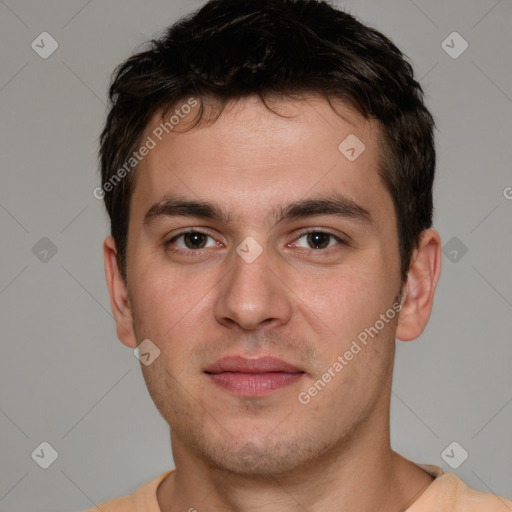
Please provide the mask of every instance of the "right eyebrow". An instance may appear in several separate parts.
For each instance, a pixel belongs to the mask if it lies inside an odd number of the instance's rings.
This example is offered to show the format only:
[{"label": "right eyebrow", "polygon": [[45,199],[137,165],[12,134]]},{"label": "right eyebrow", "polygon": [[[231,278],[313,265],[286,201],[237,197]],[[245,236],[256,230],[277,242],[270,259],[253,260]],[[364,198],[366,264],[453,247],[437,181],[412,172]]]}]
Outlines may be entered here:
[{"label": "right eyebrow", "polygon": [[207,220],[212,220],[226,223],[229,222],[229,215],[214,204],[207,201],[199,201],[168,197],[163,200],[153,205],[145,214],[143,223],[147,227],[162,218],[179,216],[199,218]]}]

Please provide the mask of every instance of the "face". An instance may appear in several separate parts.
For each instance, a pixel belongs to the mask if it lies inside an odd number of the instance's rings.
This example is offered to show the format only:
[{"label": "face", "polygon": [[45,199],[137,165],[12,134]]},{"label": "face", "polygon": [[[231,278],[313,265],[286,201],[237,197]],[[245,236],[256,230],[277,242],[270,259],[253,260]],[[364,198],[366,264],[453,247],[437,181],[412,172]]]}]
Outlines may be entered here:
[{"label": "face", "polygon": [[[302,100],[279,100],[271,105],[282,117],[268,110],[254,97],[229,104],[216,122],[170,133],[160,140],[151,135],[162,119],[155,117],[145,131],[158,142],[140,164],[132,197],[127,250],[127,290],[131,319],[119,337],[130,347],[149,338],[161,354],[142,371],[154,402],[172,429],[173,444],[214,466],[242,474],[285,474],[346,444],[364,423],[384,424],[389,397],[384,383],[390,383],[399,306],[395,303],[401,287],[397,230],[392,200],[379,176],[379,135],[377,127],[340,103],[336,106],[339,116],[324,99],[313,97]],[[350,135],[349,145],[338,147]],[[278,363],[265,357],[276,358],[288,364]],[[224,364],[221,358],[236,357]]]}]

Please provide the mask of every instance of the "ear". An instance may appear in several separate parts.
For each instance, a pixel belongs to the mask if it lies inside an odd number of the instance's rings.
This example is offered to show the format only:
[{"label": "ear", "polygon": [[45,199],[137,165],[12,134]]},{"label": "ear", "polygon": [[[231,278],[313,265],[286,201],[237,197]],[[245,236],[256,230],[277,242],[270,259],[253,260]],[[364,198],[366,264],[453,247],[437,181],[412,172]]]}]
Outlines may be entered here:
[{"label": "ear", "polygon": [[118,262],[116,245],[112,235],[105,239],[103,246],[105,270],[105,274],[110,297],[111,308],[115,318],[117,335],[120,341],[127,346],[132,348],[136,348],[137,344],[133,326],[133,320],[131,308],[129,301],[127,287],[119,269]]},{"label": "ear", "polygon": [[418,337],[424,329],[430,317],[436,286],[441,272],[442,251],[441,240],[437,231],[433,229],[426,229],[421,235],[419,244],[411,259],[412,263],[409,268],[407,280],[402,299],[402,308],[400,312],[397,329],[395,337],[402,341],[409,341]]}]

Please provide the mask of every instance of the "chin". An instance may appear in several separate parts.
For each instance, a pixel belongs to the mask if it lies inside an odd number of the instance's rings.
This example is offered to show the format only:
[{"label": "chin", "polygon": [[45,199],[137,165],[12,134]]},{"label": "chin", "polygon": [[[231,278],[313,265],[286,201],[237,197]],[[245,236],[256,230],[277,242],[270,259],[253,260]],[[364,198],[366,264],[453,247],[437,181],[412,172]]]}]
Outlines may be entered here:
[{"label": "chin", "polygon": [[315,447],[312,438],[306,438],[302,442],[296,439],[290,440],[271,440],[266,437],[258,440],[254,439],[235,443],[232,438],[213,444],[209,442],[204,445],[195,445],[196,454],[214,468],[241,476],[249,476],[253,479],[260,479],[265,480],[292,475],[310,462],[311,454],[317,455],[318,448],[323,451],[321,447]]}]

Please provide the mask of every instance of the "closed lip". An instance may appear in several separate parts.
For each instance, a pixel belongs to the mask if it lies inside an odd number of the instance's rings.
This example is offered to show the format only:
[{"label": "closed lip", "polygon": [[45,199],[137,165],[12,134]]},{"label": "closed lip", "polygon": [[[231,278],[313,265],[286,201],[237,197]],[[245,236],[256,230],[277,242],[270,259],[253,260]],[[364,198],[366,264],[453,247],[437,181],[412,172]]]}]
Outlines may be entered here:
[{"label": "closed lip", "polygon": [[226,372],[253,373],[251,374],[276,372],[289,373],[305,373],[295,366],[281,359],[271,356],[263,356],[254,358],[250,358],[242,356],[227,356],[220,359],[205,369],[206,373],[216,374]]}]

